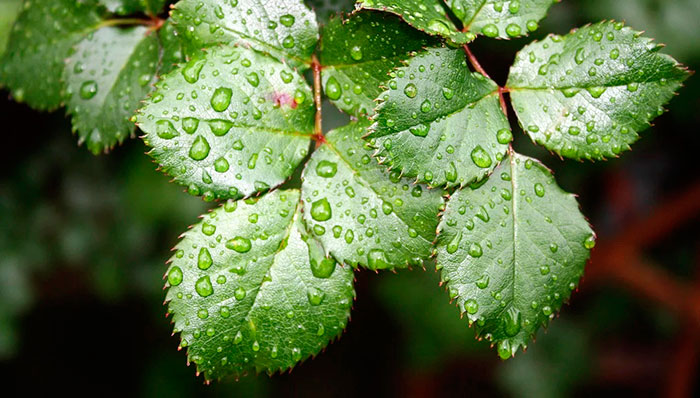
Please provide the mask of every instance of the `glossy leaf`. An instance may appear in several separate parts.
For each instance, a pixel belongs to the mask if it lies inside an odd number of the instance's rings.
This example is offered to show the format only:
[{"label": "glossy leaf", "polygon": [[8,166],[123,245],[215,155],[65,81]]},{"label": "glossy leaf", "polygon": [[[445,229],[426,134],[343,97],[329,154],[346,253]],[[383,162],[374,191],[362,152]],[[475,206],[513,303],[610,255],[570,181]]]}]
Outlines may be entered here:
[{"label": "glossy leaf", "polygon": [[447,0],[446,2],[456,16],[462,23],[466,31],[490,37],[505,39],[523,36],[536,30],[539,22],[546,14],[550,6],[561,0],[510,0],[506,1],[496,0]]},{"label": "glossy leaf", "polygon": [[238,377],[249,372],[281,372],[291,368],[300,361],[318,353],[333,339],[339,336],[347,324],[354,295],[352,268],[339,266],[335,261],[317,257],[314,239],[308,236],[301,221],[299,191],[274,191],[256,201],[230,202],[203,217],[202,221],[186,233],[177,247],[166,276],[168,309],[173,319],[175,330],[181,334],[181,347],[187,347],[189,359],[208,380],[231,376]]},{"label": "glossy leaf", "polygon": [[358,3],[358,8],[391,12],[401,17],[408,23],[417,29],[432,35],[437,35],[445,38],[456,44],[462,44],[471,41],[476,37],[472,34],[466,34],[460,31],[456,25],[451,21],[445,10],[441,0],[360,0]]},{"label": "glossy leaf", "polygon": [[485,177],[502,158],[512,137],[508,122],[500,107],[497,84],[478,73],[471,73],[467,67],[465,54],[459,50],[444,48],[434,48],[420,53],[394,74],[395,78],[389,82],[389,89],[379,97],[380,102],[369,137],[373,145],[378,148],[376,156],[394,170],[432,186],[462,186]]},{"label": "glossy leaf", "polygon": [[663,107],[690,74],[672,58],[659,52],[660,46],[620,23],[610,21],[584,27],[565,36],[552,36],[527,46],[518,54],[507,83],[513,103],[521,124],[534,141],[565,157],[576,159],[603,159],[617,156],[638,139],[638,132],[647,128],[652,120],[663,113]]},{"label": "glossy leaf", "polygon": [[157,90],[137,116],[138,125],[146,134],[143,140],[154,149],[149,153],[175,181],[187,187],[191,194],[204,195],[205,199],[247,197],[278,186],[288,178],[308,153],[313,127],[315,110],[310,89],[303,78],[287,66],[272,58],[242,47],[217,47],[163,77],[156,86]]},{"label": "glossy leaf", "polygon": [[505,359],[515,354],[519,347],[525,347],[540,326],[546,325],[577,286],[595,239],[592,231],[580,211],[574,196],[566,193],[558,187],[550,171],[536,160],[513,153],[504,160],[485,183],[477,187],[469,187],[456,192],[449,201],[440,224],[437,248],[437,264],[450,295],[462,313],[467,315],[470,324],[475,323],[478,336],[489,339],[497,345],[499,355]]},{"label": "glossy leaf", "polygon": [[74,52],[66,63],[64,78],[66,86],[68,112],[72,114],[73,129],[78,133],[80,142],[86,142],[89,150],[95,153],[109,150],[116,144],[121,142],[134,131],[134,125],[129,120],[149,92],[155,79],[160,54],[157,35],[151,32],[145,27],[138,27],[123,29],[115,27],[105,27],[88,36],[76,45]]},{"label": "glossy leaf", "polygon": [[231,1],[209,0],[182,0],[175,4],[172,14],[172,18],[176,26],[184,37],[201,47],[207,47],[217,43],[246,44],[258,50],[269,53],[295,67],[309,66],[319,35],[315,14],[300,0],[239,0]]},{"label": "glossy leaf", "polygon": [[366,134],[369,121],[361,120],[328,133],[325,143],[314,152],[303,174],[302,191],[304,206],[304,219],[328,253],[342,263],[365,267],[373,270],[384,269],[404,268],[410,265],[422,266],[424,259],[430,255],[438,221],[437,215],[443,203],[441,190],[428,190],[426,186],[412,184],[395,173],[389,173],[371,157],[372,151],[361,138]]},{"label": "glossy leaf", "polygon": [[35,0],[24,3],[25,7],[13,27],[5,55],[0,63],[0,83],[7,86],[16,100],[41,110],[51,110],[60,106],[62,101],[62,83],[61,78],[64,67],[64,60],[68,57],[72,47],[88,32],[96,28],[100,24],[101,8],[94,0],[77,1],[73,0]]},{"label": "glossy leaf", "polygon": [[171,20],[167,20],[158,31],[158,37],[161,48],[161,58],[159,64],[158,72],[159,76],[165,75],[178,67],[178,65],[184,63],[190,58],[197,55],[201,55],[201,52],[195,48],[188,42],[182,39],[182,37],[177,31],[173,25]]},{"label": "glossy leaf", "polygon": [[405,24],[398,18],[389,14],[373,12],[362,12],[351,15],[346,21],[341,18],[332,18],[322,31],[320,62],[323,66],[322,75],[326,96],[340,109],[356,116],[371,114],[376,106],[375,100],[383,90],[379,87],[389,79],[389,72],[400,65],[414,52],[433,42],[426,36]]}]

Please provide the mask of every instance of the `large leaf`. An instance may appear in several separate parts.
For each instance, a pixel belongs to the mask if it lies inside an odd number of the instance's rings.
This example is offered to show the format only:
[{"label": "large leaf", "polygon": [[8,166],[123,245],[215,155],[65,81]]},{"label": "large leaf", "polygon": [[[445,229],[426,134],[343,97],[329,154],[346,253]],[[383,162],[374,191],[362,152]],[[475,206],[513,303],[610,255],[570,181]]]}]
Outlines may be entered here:
[{"label": "large leaf", "polygon": [[66,86],[68,111],[72,114],[73,129],[78,132],[80,142],[86,142],[88,149],[95,153],[106,151],[122,141],[133,132],[134,126],[129,119],[152,88],[160,55],[157,35],[145,27],[136,27],[123,29],[115,27],[104,27],[91,34],[77,44],[66,65],[64,77]]},{"label": "large leaf", "polygon": [[95,29],[100,23],[101,9],[95,0],[36,0],[24,3],[24,8],[13,28],[5,55],[0,64],[0,82],[8,87],[17,101],[24,102],[37,109],[46,110],[54,109],[61,105],[63,85],[61,79],[64,67],[64,61],[68,56],[71,49],[85,34]]},{"label": "large leaf", "polygon": [[499,354],[503,359],[514,355],[520,346],[525,347],[540,326],[547,324],[576,287],[595,241],[593,233],[580,211],[574,196],[561,190],[548,169],[537,161],[517,154],[512,154],[505,159],[483,185],[457,191],[449,201],[439,228],[437,263],[452,299],[456,301],[461,313],[466,314],[470,324],[476,323],[477,334],[497,344]]},{"label": "large leaf", "polygon": [[563,156],[576,159],[602,159],[616,156],[638,139],[638,132],[648,127],[650,122],[664,111],[662,106],[667,103],[688,76],[688,72],[669,56],[659,53],[660,46],[635,31],[616,22],[604,22],[584,27],[565,36],[550,36],[544,40],[527,46],[519,53],[511,70],[507,85],[521,124],[534,141]]},{"label": "large leaf", "polygon": [[405,21],[417,29],[432,35],[438,35],[447,39],[454,43],[461,44],[465,43],[474,39],[475,35],[462,33],[448,16],[441,0],[358,0],[358,8],[385,11],[390,12],[402,17]]},{"label": "large leaf", "polygon": [[537,29],[538,23],[546,14],[550,6],[561,0],[446,0],[455,15],[464,25],[464,30],[489,37],[506,38],[511,38],[523,36]]},{"label": "large leaf", "polygon": [[405,24],[398,18],[390,14],[371,12],[360,12],[352,15],[346,20],[334,18],[323,28],[320,59],[323,66],[322,74],[325,91],[330,100],[343,110],[353,115],[371,114],[376,106],[375,100],[383,90],[379,87],[389,79],[389,72],[400,65],[414,52],[433,42],[426,36]]},{"label": "large leaf", "polygon": [[138,125],[146,134],[144,139],[153,149],[150,153],[167,173],[173,176],[175,181],[186,186],[191,194],[204,195],[205,199],[246,197],[278,186],[288,178],[308,153],[313,128],[315,109],[311,91],[304,79],[293,70],[276,60],[246,48],[225,46],[215,48],[163,77],[156,86],[157,90],[137,116]]},{"label": "large leaf", "polygon": [[365,119],[328,133],[324,144],[313,154],[303,174],[302,190],[304,206],[304,217],[309,226],[328,253],[340,262],[375,270],[401,268],[411,265],[422,266],[424,259],[430,255],[438,220],[437,215],[443,203],[441,190],[429,190],[424,186],[411,184],[409,180],[403,179],[396,173],[389,173],[371,157],[372,151],[362,139],[369,124]]},{"label": "large leaf", "polygon": [[229,43],[246,44],[258,50],[266,52],[297,67],[309,64],[319,36],[315,14],[300,0],[237,0],[231,1],[209,0],[181,0],[173,6],[172,17],[180,32],[188,39],[200,46],[209,46],[216,43]]},{"label": "large leaf", "polygon": [[188,356],[208,381],[231,375],[237,377],[249,372],[265,371],[272,373],[289,369],[302,360],[316,354],[332,340],[340,335],[347,324],[354,295],[352,268],[339,266],[332,260],[319,256],[318,242],[306,234],[300,215],[299,191],[270,192],[258,201],[230,202],[203,217],[203,221],[186,233],[177,247],[167,274],[169,312],[172,316],[176,331],[181,333],[181,347],[188,347]]},{"label": "large leaf", "polygon": [[478,73],[471,73],[467,67],[465,54],[459,50],[444,48],[434,48],[420,53],[396,72],[394,79],[389,82],[389,89],[379,97],[381,102],[369,137],[378,149],[377,156],[384,163],[408,177],[416,177],[418,181],[435,186],[454,186],[467,184],[486,176],[502,158],[512,137],[508,122],[500,107],[497,84]]}]

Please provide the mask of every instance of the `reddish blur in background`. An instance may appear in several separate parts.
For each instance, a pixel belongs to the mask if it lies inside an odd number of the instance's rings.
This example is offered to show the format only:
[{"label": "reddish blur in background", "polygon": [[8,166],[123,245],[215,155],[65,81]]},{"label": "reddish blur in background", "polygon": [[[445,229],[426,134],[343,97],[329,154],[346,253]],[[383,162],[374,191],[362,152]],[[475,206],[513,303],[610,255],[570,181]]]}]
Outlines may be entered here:
[{"label": "reddish blur in background", "polygon": [[[270,377],[263,375],[205,386],[181,352],[162,305],[164,262],[177,237],[210,206],[184,193],[154,169],[140,140],[132,140],[105,156],[94,157],[71,136],[69,122],[61,113],[39,114],[0,95],[0,122],[6,136],[0,170],[0,390],[4,396],[65,393],[107,396],[297,396],[301,397],[390,396],[410,397],[453,396],[521,396],[544,397],[634,394],[638,396],[700,396],[700,181],[697,151],[700,146],[700,82],[692,76],[664,114],[621,159],[592,164],[561,160],[534,146],[520,131],[515,134],[517,150],[538,157],[556,172],[557,180],[566,190],[578,193],[584,211],[600,236],[581,287],[548,330],[542,330],[527,352],[503,363],[485,342],[478,342],[450,303],[433,269],[378,274],[359,272],[353,317],[344,336],[318,357],[297,367],[292,373]],[[554,6],[535,38],[550,32],[563,34],[574,27],[604,19],[626,20],[631,26],[668,45],[665,51],[695,70],[700,69],[700,0],[567,0]],[[480,39],[471,47],[491,76],[503,85],[514,54],[533,38],[509,41]],[[327,0],[320,14],[342,3]],[[342,124],[340,115],[325,124]]]}]

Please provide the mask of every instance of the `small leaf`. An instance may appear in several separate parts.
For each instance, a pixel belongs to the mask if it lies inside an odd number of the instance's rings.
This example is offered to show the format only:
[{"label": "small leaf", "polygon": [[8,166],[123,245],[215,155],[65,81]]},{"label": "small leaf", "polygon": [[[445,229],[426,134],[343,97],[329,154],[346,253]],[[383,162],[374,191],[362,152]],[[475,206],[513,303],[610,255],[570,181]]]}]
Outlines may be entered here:
[{"label": "small leaf", "polygon": [[308,153],[313,127],[315,110],[312,93],[304,79],[292,69],[272,58],[242,47],[216,47],[160,79],[155,92],[137,117],[139,127],[146,133],[144,141],[154,148],[150,153],[167,173],[174,177],[175,181],[187,187],[191,194],[204,195],[205,199],[246,197],[274,188],[289,178]]},{"label": "small leaf", "polygon": [[66,64],[64,76],[68,97],[67,102],[68,112],[72,115],[73,129],[77,131],[81,142],[86,142],[88,149],[95,153],[110,150],[116,143],[120,143],[133,132],[134,126],[129,119],[152,88],[159,59],[159,45],[157,37],[145,27],[137,27],[122,29],[114,27],[106,27],[98,30],[78,43]]},{"label": "small leaf", "polygon": [[314,13],[300,0],[289,0],[272,4],[263,0],[241,0],[231,1],[209,0],[181,0],[173,6],[172,19],[182,35],[199,47],[206,47],[217,43],[246,44],[257,50],[265,52],[296,67],[308,66],[318,40],[318,27]]},{"label": "small leaf", "polygon": [[465,25],[465,31],[483,35],[489,37],[505,39],[520,37],[536,30],[539,22],[546,14],[550,6],[561,0],[512,0],[508,1],[494,0],[448,0],[446,2],[456,16]]},{"label": "small leaf", "polygon": [[672,58],[658,52],[661,47],[621,23],[610,21],[584,27],[565,36],[550,36],[542,41],[531,44],[520,51],[511,70],[507,85],[520,123],[534,141],[565,157],[576,159],[603,159],[617,156],[638,139],[638,133],[648,127],[650,122],[663,112],[663,107],[690,74]]},{"label": "small leaf", "polygon": [[389,14],[372,12],[360,12],[352,15],[349,19],[333,18],[322,30],[321,53],[323,84],[327,96],[340,109],[356,116],[370,114],[376,106],[375,100],[383,90],[379,86],[388,80],[390,71],[401,65],[403,61],[409,58],[411,52],[417,51],[434,41],[405,24],[398,18]]},{"label": "small leaf", "polygon": [[379,97],[380,103],[369,137],[378,150],[376,155],[380,160],[407,177],[417,177],[418,182],[427,183],[433,186],[462,186],[484,177],[495,167],[502,158],[512,137],[508,122],[500,107],[497,84],[478,73],[471,73],[467,67],[464,53],[459,50],[444,48],[432,48],[409,60],[406,66],[398,69],[389,83],[389,89]]},{"label": "small leaf", "polygon": [[448,291],[462,313],[466,313],[470,324],[476,323],[477,334],[494,342],[501,357],[505,359],[515,354],[519,347],[525,347],[541,325],[546,325],[577,286],[595,239],[594,235],[580,211],[574,196],[566,193],[558,187],[550,171],[536,160],[513,153],[504,160],[484,184],[474,188],[466,188],[455,193],[448,203],[439,228],[437,255],[437,267],[442,270],[442,280],[447,283]]},{"label": "small leaf", "polygon": [[422,266],[424,259],[430,255],[438,220],[437,215],[443,203],[441,190],[428,190],[426,186],[412,184],[397,173],[388,173],[371,157],[372,151],[362,139],[370,122],[362,119],[327,134],[325,143],[314,152],[303,173],[302,192],[304,207],[304,218],[316,237],[330,254],[340,262],[375,270],[401,268],[411,265]]},{"label": "small leaf", "polygon": [[392,12],[401,17],[408,23],[417,29],[432,35],[437,35],[445,38],[456,44],[464,44],[476,38],[473,34],[466,34],[459,31],[457,27],[450,19],[447,15],[441,0],[360,0],[357,4],[357,8]]},{"label": "small leaf", "polygon": [[343,267],[328,259],[317,262],[314,238],[308,236],[301,221],[299,192],[277,190],[256,201],[230,202],[203,217],[203,221],[184,234],[183,240],[179,243],[166,276],[168,311],[173,317],[175,331],[181,334],[181,347],[187,347],[189,359],[208,380],[230,376],[239,377],[247,373],[265,371],[269,373],[290,369],[301,361],[320,352],[331,340],[339,336],[347,324],[354,295],[352,268]]},{"label": "small leaf", "polygon": [[32,107],[42,110],[53,110],[61,105],[63,85],[61,79],[65,60],[74,44],[80,40],[85,33],[95,29],[100,22],[101,9],[94,0],[79,1],[69,0],[35,0],[24,4],[24,9],[13,27],[6,53],[0,64],[0,82],[9,88],[15,100],[26,103]]}]

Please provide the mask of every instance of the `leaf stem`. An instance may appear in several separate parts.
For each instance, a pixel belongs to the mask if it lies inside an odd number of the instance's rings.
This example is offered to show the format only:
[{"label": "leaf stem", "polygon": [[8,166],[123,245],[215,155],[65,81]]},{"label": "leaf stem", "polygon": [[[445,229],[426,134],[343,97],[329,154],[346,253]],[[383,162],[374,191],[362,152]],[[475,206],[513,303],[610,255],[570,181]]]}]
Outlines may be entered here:
[{"label": "leaf stem", "polygon": [[[481,65],[475,55],[472,53],[467,44],[463,44],[463,48],[471,64],[475,70],[487,78],[493,80],[486,71]],[[506,88],[499,86],[498,89],[499,100],[501,108],[507,119],[508,115],[507,106],[505,99],[504,94],[510,91]]]},{"label": "leaf stem", "polygon": [[321,73],[322,67],[315,53],[312,57],[312,65],[314,85],[314,100],[316,107],[314,137],[318,146],[326,141],[323,135],[322,118],[322,92]]},{"label": "leaf stem", "polygon": [[148,19],[142,18],[115,18],[113,19],[108,19],[101,22],[97,27],[99,30],[99,28],[115,26],[129,26],[134,25],[153,26],[157,29],[162,25],[163,21],[159,18],[152,18]]}]

